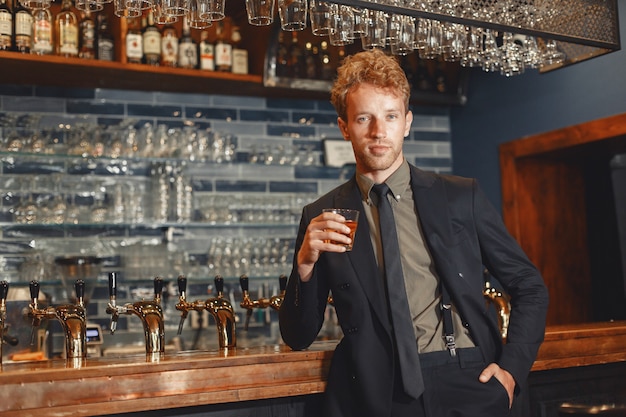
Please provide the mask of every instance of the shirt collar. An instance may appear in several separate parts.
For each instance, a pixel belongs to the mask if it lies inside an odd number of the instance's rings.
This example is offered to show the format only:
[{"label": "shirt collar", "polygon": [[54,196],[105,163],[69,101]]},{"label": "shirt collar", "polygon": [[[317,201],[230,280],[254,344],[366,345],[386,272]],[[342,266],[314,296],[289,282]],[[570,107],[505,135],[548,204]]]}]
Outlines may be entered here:
[{"label": "shirt collar", "polygon": [[[410,171],[409,164],[405,158],[400,167],[387,178],[385,182],[388,186],[396,201],[400,200],[407,189],[410,182]],[[363,201],[369,205],[373,204],[371,198],[369,198],[371,190],[375,183],[369,178],[362,174],[357,173],[356,179]]]}]

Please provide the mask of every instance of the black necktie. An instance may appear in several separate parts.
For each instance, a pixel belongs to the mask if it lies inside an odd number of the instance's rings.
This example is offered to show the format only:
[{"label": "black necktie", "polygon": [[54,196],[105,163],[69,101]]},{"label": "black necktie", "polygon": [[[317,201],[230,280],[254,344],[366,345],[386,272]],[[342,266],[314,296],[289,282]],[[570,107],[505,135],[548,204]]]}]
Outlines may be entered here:
[{"label": "black necktie", "polygon": [[380,234],[383,251],[384,265],[389,301],[389,306],[392,318],[401,375],[405,393],[416,399],[423,393],[424,387],[411,315],[408,304],[400,256],[400,252],[394,218],[391,205],[387,197],[390,188],[385,183],[374,185],[373,189],[378,196],[378,203]]}]

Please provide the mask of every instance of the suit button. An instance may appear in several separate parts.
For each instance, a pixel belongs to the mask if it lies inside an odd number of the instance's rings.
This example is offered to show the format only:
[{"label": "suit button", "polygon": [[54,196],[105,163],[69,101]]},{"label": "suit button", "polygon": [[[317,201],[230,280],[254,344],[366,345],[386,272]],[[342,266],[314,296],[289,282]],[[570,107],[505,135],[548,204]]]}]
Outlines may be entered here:
[{"label": "suit button", "polygon": [[345,331],[349,334],[352,334],[357,332],[359,328],[353,327],[348,329]]},{"label": "suit button", "polygon": [[344,283],[340,285],[339,288],[343,290],[344,289],[348,289],[350,286],[350,284],[348,283]]}]

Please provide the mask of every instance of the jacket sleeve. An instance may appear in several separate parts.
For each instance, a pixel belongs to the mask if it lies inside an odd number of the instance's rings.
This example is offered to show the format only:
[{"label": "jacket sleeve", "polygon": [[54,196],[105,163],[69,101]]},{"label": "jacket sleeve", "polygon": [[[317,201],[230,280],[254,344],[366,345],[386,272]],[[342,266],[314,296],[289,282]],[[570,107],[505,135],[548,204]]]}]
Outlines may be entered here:
[{"label": "jacket sleeve", "polygon": [[511,297],[511,311],[507,339],[498,362],[500,366],[511,373],[519,385],[525,382],[544,337],[546,319],[548,304],[548,292],[540,273],[505,227],[500,215],[490,203],[475,180],[473,184],[474,191],[473,212],[483,263]]},{"label": "jacket sleeve", "polygon": [[327,282],[319,271],[319,260],[314,269],[312,278],[307,282],[302,282],[297,271],[297,254],[302,244],[307,227],[312,217],[311,212],[315,211],[308,205],[303,210],[294,252],[293,267],[287,285],[284,298],[279,311],[279,325],[283,341],[294,350],[302,350],[310,346],[316,338],[322,326],[329,291]]}]

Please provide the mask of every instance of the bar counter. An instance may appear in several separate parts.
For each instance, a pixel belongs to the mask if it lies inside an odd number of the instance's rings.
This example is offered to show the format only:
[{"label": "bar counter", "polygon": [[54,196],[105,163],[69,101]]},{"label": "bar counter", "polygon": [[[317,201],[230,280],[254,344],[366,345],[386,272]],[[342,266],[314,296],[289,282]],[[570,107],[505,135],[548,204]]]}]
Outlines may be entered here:
[{"label": "bar counter", "polygon": [[[8,417],[49,416],[90,416],[196,406],[309,395],[321,393],[336,341],[316,341],[307,351],[291,351],[286,345],[276,345],[220,351],[203,351],[168,353],[156,360],[140,355],[117,357],[88,358],[83,363],[73,363],[63,360],[16,363],[5,363],[0,376],[0,415]],[[549,327],[532,372],[615,363],[626,364],[626,321]]]}]

